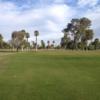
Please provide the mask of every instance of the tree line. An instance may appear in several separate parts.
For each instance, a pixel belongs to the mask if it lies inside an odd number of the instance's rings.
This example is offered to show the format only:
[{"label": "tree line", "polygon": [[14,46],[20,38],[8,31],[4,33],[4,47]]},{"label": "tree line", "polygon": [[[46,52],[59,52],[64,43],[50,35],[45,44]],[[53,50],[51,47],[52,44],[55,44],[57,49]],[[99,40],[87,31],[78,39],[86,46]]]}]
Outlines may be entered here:
[{"label": "tree line", "polygon": [[48,40],[46,44],[44,40],[41,40],[41,44],[39,45],[37,42],[37,38],[39,35],[39,31],[37,30],[34,31],[34,35],[36,38],[36,40],[34,41],[32,41],[32,43],[29,42],[30,34],[24,30],[19,30],[21,31],[16,31],[12,32],[11,36],[11,40],[7,42],[4,41],[3,38],[2,34],[0,34],[0,49],[10,49],[18,51],[21,50],[22,51],[26,49],[26,50],[35,49],[37,52],[37,49],[54,49],[55,47],[54,45],[55,43],[54,39],[51,44],[49,40]]},{"label": "tree line", "polygon": [[23,51],[25,49],[29,50],[30,49],[35,49],[37,52],[37,49],[61,49],[78,50],[95,50],[100,49],[100,43],[99,38],[97,38],[93,40],[94,34],[94,32],[92,28],[91,27],[92,23],[91,20],[85,17],[79,19],[77,18],[76,20],[75,18],[70,21],[62,31],[63,35],[64,34],[59,45],[55,46],[55,41],[53,40],[51,44],[49,40],[47,42],[47,46],[46,44],[43,39],[42,41],[41,39],[41,44],[40,46],[37,42],[37,38],[39,35],[39,31],[37,30],[34,31],[34,35],[36,38],[36,40],[32,42],[32,44],[29,42],[30,34],[24,30],[16,31],[12,32],[11,36],[11,40],[9,42],[5,42],[3,39],[3,37],[1,33],[0,36],[0,49],[16,49],[18,52],[18,50],[22,50]]},{"label": "tree line", "polygon": [[64,35],[61,39],[61,47],[66,49],[70,49],[75,50],[73,49],[77,50],[79,49],[82,50],[93,50],[100,49],[100,42],[98,38],[97,38],[93,41],[92,41],[94,36],[94,32],[92,28],[91,30],[91,20],[87,18],[83,17],[84,18],[77,19],[73,19],[70,21],[71,22],[67,24],[66,28],[65,28],[61,31],[65,34]]}]

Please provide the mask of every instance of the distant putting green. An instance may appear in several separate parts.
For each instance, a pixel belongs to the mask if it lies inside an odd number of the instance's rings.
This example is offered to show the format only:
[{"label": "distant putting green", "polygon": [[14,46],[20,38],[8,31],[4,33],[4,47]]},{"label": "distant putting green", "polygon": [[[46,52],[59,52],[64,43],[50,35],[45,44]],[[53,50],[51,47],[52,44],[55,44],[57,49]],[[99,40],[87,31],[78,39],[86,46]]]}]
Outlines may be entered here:
[{"label": "distant putting green", "polygon": [[58,50],[60,51],[47,51],[29,52],[9,53],[0,53],[0,100],[100,100],[100,51],[66,51],[62,51]]}]

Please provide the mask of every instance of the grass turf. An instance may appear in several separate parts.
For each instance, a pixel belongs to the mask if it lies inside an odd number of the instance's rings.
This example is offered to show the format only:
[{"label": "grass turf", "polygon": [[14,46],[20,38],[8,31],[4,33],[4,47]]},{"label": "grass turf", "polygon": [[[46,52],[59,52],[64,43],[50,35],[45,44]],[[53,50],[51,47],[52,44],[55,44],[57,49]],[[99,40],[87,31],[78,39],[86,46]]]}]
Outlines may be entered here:
[{"label": "grass turf", "polygon": [[0,100],[100,100],[100,51],[85,51],[87,52],[81,51],[40,51],[36,53],[34,52],[14,53],[12,54],[0,53]]}]

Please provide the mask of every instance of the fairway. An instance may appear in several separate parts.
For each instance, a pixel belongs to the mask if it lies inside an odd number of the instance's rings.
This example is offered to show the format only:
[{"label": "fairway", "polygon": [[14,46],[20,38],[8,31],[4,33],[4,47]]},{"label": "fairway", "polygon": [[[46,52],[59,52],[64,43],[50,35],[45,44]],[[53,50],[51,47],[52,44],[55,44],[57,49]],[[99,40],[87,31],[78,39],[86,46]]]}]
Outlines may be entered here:
[{"label": "fairway", "polygon": [[0,100],[100,100],[100,51],[69,51],[61,50],[63,51],[58,50],[60,51],[48,51],[28,52],[8,53],[0,53]]}]

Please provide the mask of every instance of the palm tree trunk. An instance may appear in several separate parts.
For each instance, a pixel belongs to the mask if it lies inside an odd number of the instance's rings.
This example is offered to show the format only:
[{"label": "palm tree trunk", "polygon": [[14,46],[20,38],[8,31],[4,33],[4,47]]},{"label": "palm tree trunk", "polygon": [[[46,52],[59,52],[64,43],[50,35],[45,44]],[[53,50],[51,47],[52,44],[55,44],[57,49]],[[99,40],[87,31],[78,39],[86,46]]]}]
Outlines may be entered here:
[{"label": "palm tree trunk", "polygon": [[36,37],[36,53],[37,51],[37,35]]},{"label": "palm tree trunk", "polygon": [[28,47],[28,37],[27,40],[27,52],[29,48]]}]

